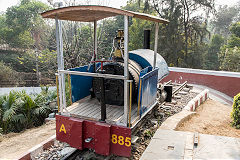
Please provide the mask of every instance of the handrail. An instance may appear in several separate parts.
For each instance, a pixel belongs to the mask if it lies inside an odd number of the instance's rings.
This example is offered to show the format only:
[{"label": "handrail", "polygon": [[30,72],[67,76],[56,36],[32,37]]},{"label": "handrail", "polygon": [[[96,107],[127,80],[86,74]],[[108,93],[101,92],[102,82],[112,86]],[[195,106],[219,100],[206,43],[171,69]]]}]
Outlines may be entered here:
[{"label": "handrail", "polygon": [[58,70],[59,73],[69,74],[74,75],[87,76],[96,77],[101,78],[99,77],[104,78],[119,79],[125,80],[128,79],[124,76],[118,75],[107,74],[95,73],[86,72],[74,71],[62,70]]}]

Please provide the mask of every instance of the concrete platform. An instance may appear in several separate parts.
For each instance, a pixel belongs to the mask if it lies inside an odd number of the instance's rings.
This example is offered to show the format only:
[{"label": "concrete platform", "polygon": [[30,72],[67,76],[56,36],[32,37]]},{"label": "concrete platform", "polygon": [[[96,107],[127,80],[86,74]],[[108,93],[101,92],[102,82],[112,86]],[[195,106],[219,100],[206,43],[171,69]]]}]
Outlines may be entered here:
[{"label": "concrete platform", "polygon": [[240,138],[236,138],[220,136],[209,135],[203,134],[199,134],[198,146],[194,147],[193,141],[194,133],[190,132],[177,131],[171,130],[166,130],[158,129],[149,145],[143,154],[140,160],[147,160],[170,159],[240,159]]},{"label": "concrete platform", "polygon": [[168,118],[161,124],[160,129],[167,130],[175,130],[179,125],[180,124],[192,117],[196,112],[186,111],[188,110],[182,110],[182,111]]}]

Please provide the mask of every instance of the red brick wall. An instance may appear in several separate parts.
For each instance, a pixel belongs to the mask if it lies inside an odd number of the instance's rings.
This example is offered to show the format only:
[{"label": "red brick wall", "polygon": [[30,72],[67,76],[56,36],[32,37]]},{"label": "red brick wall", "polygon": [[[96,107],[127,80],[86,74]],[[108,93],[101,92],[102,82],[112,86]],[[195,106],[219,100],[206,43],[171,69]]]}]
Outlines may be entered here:
[{"label": "red brick wall", "polygon": [[[181,71],[182,72],[176,71],[170,71],[170,74],[162,80],[162,82],[166,82],[167,81],[172,80],[173,82],[182,83],[185,81],[186,81],[190,84],[194,84],[203,85],[208,87],[219,91],[231,97],[233,97],[237,94],[240,93],[240,77],[231,77],[227,75],[222,74],[222,76],[217,75],[207,74],[203,74],[201,71],[198,75],[198,73],[189,73]],[[216,72],[218,71],[214,71],[212,72]]]}]

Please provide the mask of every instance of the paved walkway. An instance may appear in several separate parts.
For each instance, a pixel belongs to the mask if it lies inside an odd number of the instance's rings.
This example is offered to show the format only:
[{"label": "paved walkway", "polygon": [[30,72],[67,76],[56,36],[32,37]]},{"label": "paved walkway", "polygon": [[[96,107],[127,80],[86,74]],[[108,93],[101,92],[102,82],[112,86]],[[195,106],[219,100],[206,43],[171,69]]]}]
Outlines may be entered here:
[{"label": "paved walkway", "polygon": [[199,139],[197,147],[195,147],[193,141],[194,133],[190,132],[177,131],[171,130],[166,130],[158,129],[149,145],[143,154],[140,160],[147,160],[170,159],[240,159],[240,138],[236,138],[220,136],[209,135],[203,134],[199,134]]},{"label": "paved walkway", "polygon": [[[2,142],[0,142],[0,160],[11,160],[19,158],[22,155],[27,152],[28,152],[28,150],[46,140],[52,136],[55,135],[55,128],[56,126],[55,121],[51,121],[39,127],[28,129],[20,133],[14,133],[16,134],[9,133],[11,134],[6,135]],[[7,138],[7,136],[9,136],[12,135],[11,137]]]}]

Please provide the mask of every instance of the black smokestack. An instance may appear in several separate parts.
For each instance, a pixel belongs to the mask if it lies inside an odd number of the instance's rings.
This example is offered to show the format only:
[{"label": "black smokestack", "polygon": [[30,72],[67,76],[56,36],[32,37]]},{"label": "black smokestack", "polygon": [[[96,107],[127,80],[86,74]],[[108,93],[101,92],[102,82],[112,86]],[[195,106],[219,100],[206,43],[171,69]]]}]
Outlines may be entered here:
[{"label": "black smokestack", "polygon": [[144,42],[143,47],[145,49],[150,49],[150,30],[144,30],[144,40],[143,44]]}]

